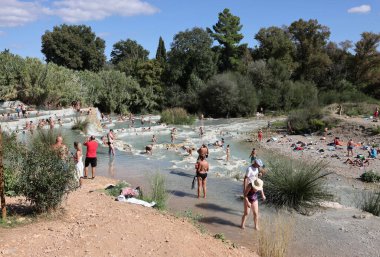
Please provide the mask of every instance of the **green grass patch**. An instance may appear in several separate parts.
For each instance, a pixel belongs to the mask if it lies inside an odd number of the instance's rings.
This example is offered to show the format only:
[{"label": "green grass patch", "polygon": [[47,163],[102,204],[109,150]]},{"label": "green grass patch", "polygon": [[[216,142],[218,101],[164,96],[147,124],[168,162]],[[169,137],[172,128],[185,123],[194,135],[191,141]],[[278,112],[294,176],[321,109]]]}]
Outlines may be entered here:
[{"label": "green grass patch", "polygon": [[72,127],[72,130],[79,130],[85,133],[87,133],[87,132],[90,122],[87,118],[85,119],[81,119],[80,117],[76,117],[74,121],[74,123]]},{"label": "green grass patch", "polygon": [[380,176],[379,174],[374,172],[375,171],[369,170],[371,171],[367,171],[363,173],[360,177],[360,179],[364,182],[372,183],[376,182],[380,182]]},{"label": "green grass patch", "polygon": [[205,233],[206,231],[205,227],[201,224],[199,222],[203,217],[203,215],[195,213],[191,210],[185,210],[187,211],[177,213],[176,217],[183,217],[185,218],[198,229],[199,229],[201,233]]},{"label": "green grass patch", "polygon": [[374,214],[372,215],[380,216],[380,192],[365,192],[364,194],[363,192],[361,203],[359,207],[364,211],[368,212]]},{"label": "green grass patch", "polygon": [[293,209],[303,214],[307,214],[312,209],[318,206],[320,201],[331,200],[332,196],[326,189],[326,181],[325,177],[331,173],[329,173],[324,171],[327,165],[321,162],[308,163],[296,161],[282,157],[276,157],[271,159],[268,163],[269,170],[264,177],[264,188],[267,198],[267,203],[277,208],[286,208]]},{"label": "green grass patch", "polygon": [[164,110],[161,114],[161,120],[159,120],[163,123],[177,125],[191,125],[193,124],[195,120],[195,116],[188,114],[186,110],[182,108],[171,108]]},{"label": "green grass patch", "polygon": [[150,182],[150,187],[149,194],[145,194],[141,189],[139,199],[143,200],[147,202],[152,202],[153,200],[156,204],[154,207],[160,210],[165,210],[167,206],[166,207],[168,196],[166,184],[166,177],[158,172],[154,174],[149,178]]}]

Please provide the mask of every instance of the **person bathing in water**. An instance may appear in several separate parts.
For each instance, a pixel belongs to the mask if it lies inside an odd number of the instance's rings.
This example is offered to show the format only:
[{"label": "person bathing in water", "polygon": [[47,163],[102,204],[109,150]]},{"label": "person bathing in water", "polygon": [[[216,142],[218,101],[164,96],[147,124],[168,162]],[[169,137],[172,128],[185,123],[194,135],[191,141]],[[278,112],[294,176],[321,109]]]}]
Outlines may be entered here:
[{"label": "person bathing in water", "polygon": [[258,197],[259,193],[261,194],[261,198],[265,201],[266,199],[263,188],[263,182],[262,180],[257,178],[256,180],[248,184],[247,188],[245,189],[244,196],[244,213],[242,217],[241,226],[242,230],[243,228],[244,230],[245,226],[246,219],[252,209],[254,224],[254,228],[255,230],[259,230],[259,216],[258,201]]},{"label": "person bathing in water", "polygon": [[109,133],[107,135],[107,143],[109,147],[109,154],[113,153],[112,154],[113,156],[115,155],[115,151],[113,142],[115,137],[113,133],[113,129],[110,129]]},{"label": "person bathing in water", "polygon": [[200,158],[198,162],[197,162],[195,166],[196,171],[197,183],[198,181],[197,197],[200,198],[200,194],[201,188],[202,186],[203,192],[203,198],[206,198],[207,194],[207,173],[209,170],[209,165],[204,156],[200,156]]}]

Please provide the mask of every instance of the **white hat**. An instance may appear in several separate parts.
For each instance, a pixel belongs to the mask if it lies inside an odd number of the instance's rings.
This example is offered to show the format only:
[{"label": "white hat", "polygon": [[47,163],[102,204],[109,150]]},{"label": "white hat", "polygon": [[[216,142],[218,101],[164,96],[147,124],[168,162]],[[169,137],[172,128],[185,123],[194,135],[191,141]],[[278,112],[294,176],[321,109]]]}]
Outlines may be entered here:
[{"label": "white hat", "polygon": [[263,165],[263,163],[261,159],[255,159],[252,164],[256,163],[259,167],[262,167]]},{"label": "white hat", "polygon": [[252,188],[258,191],[263,190],[263,181],[261,179],[257,178],[255,181],[251,182]]}]

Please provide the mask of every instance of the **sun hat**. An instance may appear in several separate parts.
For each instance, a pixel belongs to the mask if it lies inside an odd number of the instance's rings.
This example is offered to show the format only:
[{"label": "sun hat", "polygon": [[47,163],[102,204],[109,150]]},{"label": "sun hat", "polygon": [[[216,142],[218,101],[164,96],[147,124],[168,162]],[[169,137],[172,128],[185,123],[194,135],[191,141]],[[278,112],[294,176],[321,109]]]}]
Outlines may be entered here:
[{"label": "sun hat", "polygon": [[253,164],[255,163],[260,167],[264,166],[263,165],[263,163],[261,159],[256,159],[251,163]]},{"label": "sun hat", "polygon": [[263,181],[261,179],[257,178],[255,181],[251,182],[252,188],[258,191],[263,190]]}]

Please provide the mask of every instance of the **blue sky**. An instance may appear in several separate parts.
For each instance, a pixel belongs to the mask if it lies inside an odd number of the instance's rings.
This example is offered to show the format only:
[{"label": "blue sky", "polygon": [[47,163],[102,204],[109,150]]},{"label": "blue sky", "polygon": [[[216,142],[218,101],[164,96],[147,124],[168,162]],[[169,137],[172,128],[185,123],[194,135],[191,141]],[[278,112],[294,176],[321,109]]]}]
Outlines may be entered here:
[{"label": "blue sky", "polygon": [[64,23],[73,24],[84,24],[92,27],[93,31],[106,41],[106,54],[108,59],[114,43],[120,40],[129,38],[135,40],[150,52],[152,58],[155,54],[159,36],[162,36],[168,50],[174,34],[195,27],[210,27],[216,23],[218,14],[225,8],[229,8],[233,14],[240,17],[244,36],[243,42],[251,47],[255,46],[254,35],[263,27],[288,25],[292,22],[299,19],[317,19],[320,23],[329,27],[332,33],[330,40],[336,42],[351,40],[355,42],[360,39],[360,34],[365,31],[379,33],[380,17],[380,0],[267,0],[263,1],[251,0],[0,0],[0,49],[10,49],[12,53],[18,54],[24,57],[28,56],[43,59],[41,52],[41,37],[46,30],[52,30],[53,26]]}]

